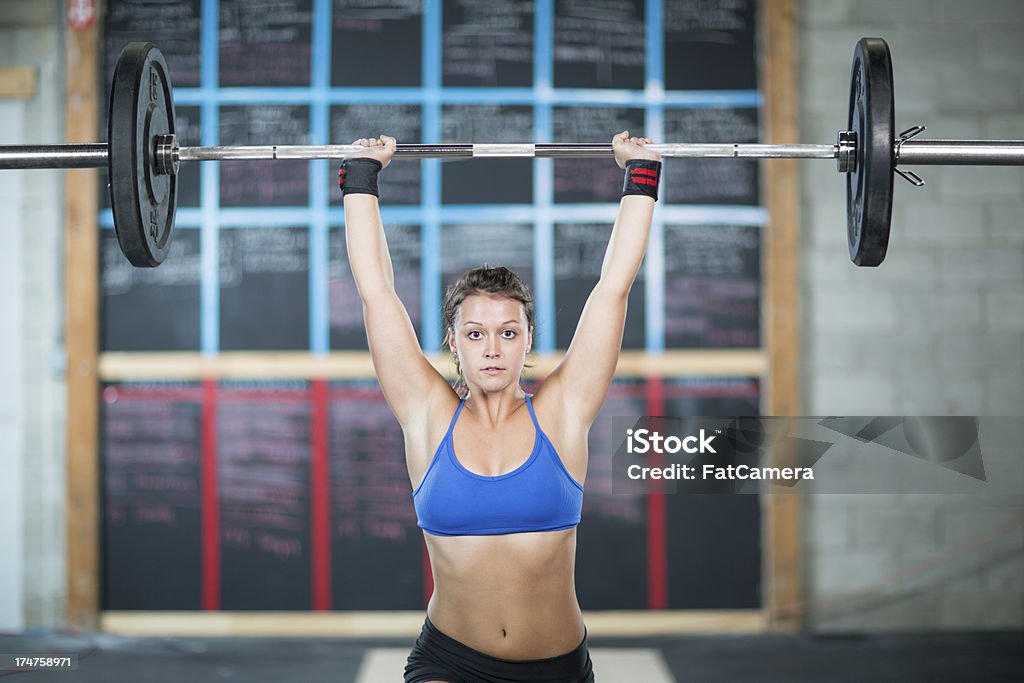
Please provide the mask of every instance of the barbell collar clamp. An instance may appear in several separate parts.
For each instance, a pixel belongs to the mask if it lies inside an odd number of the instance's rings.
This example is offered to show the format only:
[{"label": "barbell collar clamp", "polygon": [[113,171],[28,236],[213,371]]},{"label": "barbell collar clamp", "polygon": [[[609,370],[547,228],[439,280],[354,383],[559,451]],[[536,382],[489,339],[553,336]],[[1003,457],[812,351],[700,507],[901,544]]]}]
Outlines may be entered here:
[{"label": "barbell collar clamp", "polygon": [[922,187],[926,185],[926,181],[921,176],[914,172],[907,169],[896,167],[894,170],[898,175],[916,187]]},{"label": "barbell collar clamp", "polygon": [[856,152],[857,138],[855,131],[839,131],[837,138],[836,150],[837,168],[840,173],[847,173],[852,172],[856,170]]},{"label": "barbell collar clamp", "polygon": [[154,164],[156,173],[162,175],[175,175],[178,173],[180,161],[179,154],[179,148],[176,143],[176,136],[172,134],[155,135],[154,148]]},{"label": "barbell collar clamp", "polygon": [[916,173],[899,167],[902,146],[909,140],[918,135],[926,130],[926,126],[922,125],[915,125],[899,134],[894,144],[894,156],[895,162],[894,171],[901,177],[916,187],[923,187],[926,183],[924,179]]}]

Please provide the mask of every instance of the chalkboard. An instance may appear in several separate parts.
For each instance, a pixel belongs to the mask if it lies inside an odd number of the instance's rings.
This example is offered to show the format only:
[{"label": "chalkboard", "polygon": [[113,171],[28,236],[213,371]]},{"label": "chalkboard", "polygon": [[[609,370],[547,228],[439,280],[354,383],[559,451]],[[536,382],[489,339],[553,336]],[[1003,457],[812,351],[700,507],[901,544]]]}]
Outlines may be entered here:
[{"label": "chalkboard", "polygon": [[[354,104],[332,106],[330,112],[331,142],[338,144],[348,144],[359,138],[386,134],[396,138],[399,143],[422,141],[422,114],[420,105],[392,104]],[[383,205],[418,205],[421,200],[421,163],[417,160],[398,158],[379,175],[380,200]],[[342,205],[342,193],[336,186],[331,188],[330,200],[333,205]]]},{"label": "chalkboard", "polygon": [[667,90],[752,90],[757,88],[756,33],[756,0],[733,0],[714,2],[706,0],[672,0],[664,4],[664,85]]},{"label": "chalkboard", "polygon": [[332,30],[331,85],[336,86],[417,86],[421,84],[423,33],[422,25],[423,9],[421,0],[332,0]]},{"label": "chalkboard", "polygon": [[405,455],[404,436],[375,382],[332,384],[330,416],[330,496],[331,504],[332,592],[334,609],[422,609],[424,605],[424,558],[422,534],[417,525]]},{"label": "chalkboard", "polygon": [[[345,240],[344,228],[337,228],[330,231],[329,292],[329,304],[330,344],[332,349],[347,350],[368,350],[364,324],[362,305],[349,264]],[[396,290],[409,315],[417,334],[421,335],[421,226],[407,225],[385,225],[385,232],[393,266]]]},{"label": "chalkboard", "polygon": [[664,403],[664,415],[680,417],[693,416],[711,417],[724,416],[759,416],[760,388],[760,380],[756,378],[736,377],[732,378],[720,377],[708,377],[704,378],[682,377],[662,380],[662,392]]},{"label": "chalkboard", "polygon": [[738,495],[676,494],[666,496],[666,516],[669,521],[667,534],[668,586],[668,608],[673,609],[759,609],[762,605],[761,568],[760,497],[755,495]]},{"label": "chalkboard", "polygon": [[504,266],[515,272],[532,290],[533,286],[533,230],[531,225],[523,224],[454,224],[442,226],[441,247],[442,292],[452,285],[467,270],[481,265]]},{"label": "chalkboard", "polygon": [[168,66],[172,87],[194,87],[200,85],[200,54],[197,48],[200,40],[200,0],[178,0],[172,3],[165,0],[117,0],[105,3],[103,34],[103,61],[101,82],[107,87],[102,103],[103,115],[101,120],[106,121],[106,105],[109,99],[109,89],[116,61],[121,51],[129,42],[138,41],[154,42],[164,56]]},{"label": "chalkboard", "polygon": [[[610,144],[613,135],[628,129],[631,135],[643,136],[644,111],[640,109],[621,107],[575,107],[557,106],[552,109],[553,142],[589,142]],[[623,172],[612,159],[562,159],[554,159],[554,202],[559,203],[618,202],[622,193]]]},{"label": "chalkboard", "polygon": [[309,348],[309,318],[308,231],[304,228],[222,228],[219,233],[220,249],[220,349],[225,350],[305,350]]},{"label": "chalkboard", "polygon": [[[482,158],[469,161],[454,160],[442,165],[442,203],[449,204],[513,203],[528,204],[532,201],[533,165],[531,159],[503,158]],[[531,106],[509,105],[445,105],[442,110],[442,142],[455,143],[520,143],[533,139],[533,110]]]},{"label": "chalkboard", "polygon": [[444,86],[508,87],[512,86],[529,87],[533,85],[534,37],[534,3],[514,0],[491,0],[483,3],[478,0],[443,0],[443,34],[442,77]]},{"label": "chalkboard", "polygon": [[149,384],[106,384],[102,390],[100,437],[101,442],[103,609],[199,610],[201,570],[199,389],[193,384]]},{"label": "chalkboard", "polygon": [[[301,160],[255,160],[251,161],[220,161],[220,202],[222,206],[306,206],[309,202],[309,163]],[[309,144],[309,107],[304,105],[258,105],[238,106],[233,105],[220,107],[220,145],[233,145]]]},{"label": "chalkboard", "polygon": [[[698,495],[677,494],[666,496],[666,553],[668,565],[668,607],[674,609],[756,609],[762,606],[761,579],[761,536],[760,497],[755,495]],[[662,387],[666,416],[750,416],[759,414],[760,381],[755,378],[683,378],[665,380]]]},{"label": "chalkboard", "polygon": [[[665,203],[677,203],[755,205],[759,204],[759,186],[758,163],[756,159],[698,158],[694,159],[666,159],[662,189]],[[756,142],[758,138],[758,116],[756,108],[693,108],[689,109],[666,109],[664,113],[665,139],[670,141],[701,142]]]},{"label": "chalkboard", "polygon": [[554,83],[556,87],[579,88],[615,88],[640,89],[644,88],[645,62],[645,27],[644,0],[612,0],[596,3],[592,0],[556,0],[554,22]]},{"label": "chalkboard", "polygon": [[157,269],[135,268],[126,260],[120,249],[114,230],[102,230],[100,240],[100,348],[104,351],[195,351],[199,349],[200,300],[200,238],[197,230],[178,226],[175,230],[167,260]]},{"label": "chalkboard", "polygon": [[[557,320],[556,345],[561,349],[568,348],[587,299],[599,279],[604,256],[612,230],[611,224],[572,223],[554,225],[554,243],[555,299]],[[628,296],[628,310],[623,339],[623,349],[644,349],[645,311],[644,281],[641,269]]]},{"label": "chalkboard", "polygon": [[754,378],[680,378],[664,380],[638,380],[616,379],[589,436],[589,463],[582,520],[579,530],[577,556],[577,589],[581,603],[588,609],[646,609],[653,578],[650,557],[665,557],[667,581],[662,587],[668,609],[760,608],[761,604],[760,507],[757,495],[665,495],[665,518],[658,528],[649,514],[647,495],[612,492],[611,453],[622,436],[613,433],[612,416],[659,414],[671,416],[757,415],[760,383]]},{"label": "chalkboard", "polygon": [[218,68],[220,86],[270,86],[309,85],[311,70],[311,46],[312,0],[274,0],[271,4],[246,0],[219,0]]},{"label": "chalkboard", "polygon": [[666,225],[664,230],[665,254],[665,345],[670,348],[699,347],[759,347],[760,341],[760,258],[761,228],[756,226],[700,226]]},{"label": "chalkboard", "polygon": [[221,608],[227,610],[307,610],[311,604],[310,511],[310,408],[306,383],[225,382],[219,387],[216,417],[217,449],[217,476],[220,528]]},{"label": "chalkboard", "polygon": [[[101,414],[105,609],[198,609],[201,583],[201,434],[212,427],[215,437],[206,455],[216,461],[219,591],[221,609],[308,609],[311,597],[311,454],[317,439],[308,382],[220,382],[213,405],[195,383],[105,384]],[[666,415],[756,415],[759,389],[757,379],[700,378],[658,381],[616,379],[589,436],[590,459],[578,545],[577,584],[581,602],[591,609],[641,609],[648,606],[650,543],[662,543],[672,581],[667,586],[669,608],[756,608],[760,606],[759,566],[760,524],[757,496],[667,496],[664,538],[649,536],[648,500],[644,495],[611,492],[612,416],[650,414],[659,399]],[[425,568],[420,532],[416,526],[400,430],[374,381],[332,383],[329,388],[327,429],[330,520],[328,560],[333,609],[422,609]]]},{"label": "chalkboard", "polygon": [[615,609],[643,609],[647,607],[647,542],[646,533],[647,515],[646,500],[643,494],[612,493],[612,444],[616,442],[612,424],[613,416],[648,414],[644,381],[631,379],[615,379],[606,400],[588,435],[589,458],[581,523],[578,529],[576,571],[577,592],[580,602],[588,610]]}]

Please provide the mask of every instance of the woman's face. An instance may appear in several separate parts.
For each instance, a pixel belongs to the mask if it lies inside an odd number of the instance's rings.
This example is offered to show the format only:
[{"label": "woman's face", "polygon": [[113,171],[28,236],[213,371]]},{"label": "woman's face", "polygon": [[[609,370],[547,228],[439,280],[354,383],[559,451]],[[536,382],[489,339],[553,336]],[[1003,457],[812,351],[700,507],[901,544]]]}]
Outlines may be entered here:
[{"label": "woman's face", "polygon": [[523,305],[517,300],[498,295],[478,294],[467,297],[460,305],[448,338],[449,347],[457,356],[465,379],[470,388],[478,388],[485,393],[501,390],[511,384],[518,385],[527,354],[532,346],[532,332],[529,328]]}]

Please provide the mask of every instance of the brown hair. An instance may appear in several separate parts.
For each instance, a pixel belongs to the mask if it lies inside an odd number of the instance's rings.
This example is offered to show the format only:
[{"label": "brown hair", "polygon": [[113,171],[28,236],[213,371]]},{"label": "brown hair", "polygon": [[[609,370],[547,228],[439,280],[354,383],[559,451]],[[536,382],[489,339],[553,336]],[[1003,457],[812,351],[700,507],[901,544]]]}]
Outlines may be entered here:
[{"label": "brown hair", "polygon": [[[462,302],[471,295],[488,294],[506,297],[520,302],[523,306],[529,330],[533,332],[535,315],[533,297],[524,281],[508,268],[501,266],[490,266],[486,264],[467,271],[453,284],[446,291],[442,304],[442,312],[445,337],[441,345],[447,349],[448,333],[454,329],[456,315]],[[459,377],[454,388],[463,397],[467,388],[457,356],[452,356]]]}]

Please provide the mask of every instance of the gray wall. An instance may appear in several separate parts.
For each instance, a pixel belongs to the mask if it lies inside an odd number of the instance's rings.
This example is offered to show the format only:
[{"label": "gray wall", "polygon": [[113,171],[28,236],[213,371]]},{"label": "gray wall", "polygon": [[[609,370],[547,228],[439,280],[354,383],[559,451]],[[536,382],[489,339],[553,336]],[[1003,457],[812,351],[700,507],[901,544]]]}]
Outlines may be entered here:
[{"label": "gray wall", "polygon": [[[803,168],[802,326],[804,411],[811,415],[1024,415],[1024,168],[917,167],[928,185],[918,189],[897,177],[889,257],[878,269],[858,269],[849,262],[845,242],[845,186],[838,174],[808,162]],[[805,565],[810,626],[819,631],[1018,628],[1024,626],[1024,528],[1019,522],[986,542],[987,534],[1024,510],[1022,497],[906,495],[820,495],[806,499]],[[897,133],[918,123],[929,126],[923,136],[938,138],[1024,138],[1024,4],[1015,0],[804,0],[798,3],[801,136],[809,142],[829,142],[846,123],[850,64],[856,39],[877,35],[889,41],[894,62]]]},{"label": "gray wall", "polygon": [[[65,403],[63,383],[63,261],[61,233],[63,215],[62,172],[53,170],[0,172],[0,413],[0,631],[60,623],[63,617],[64,575],[64,419]],[[34,65],[37,69],[37,93],[32,100],[0,100],[0,144],[59,142],[63,135],[63,98],[62,1],[0,0],[0,65]]]}]

